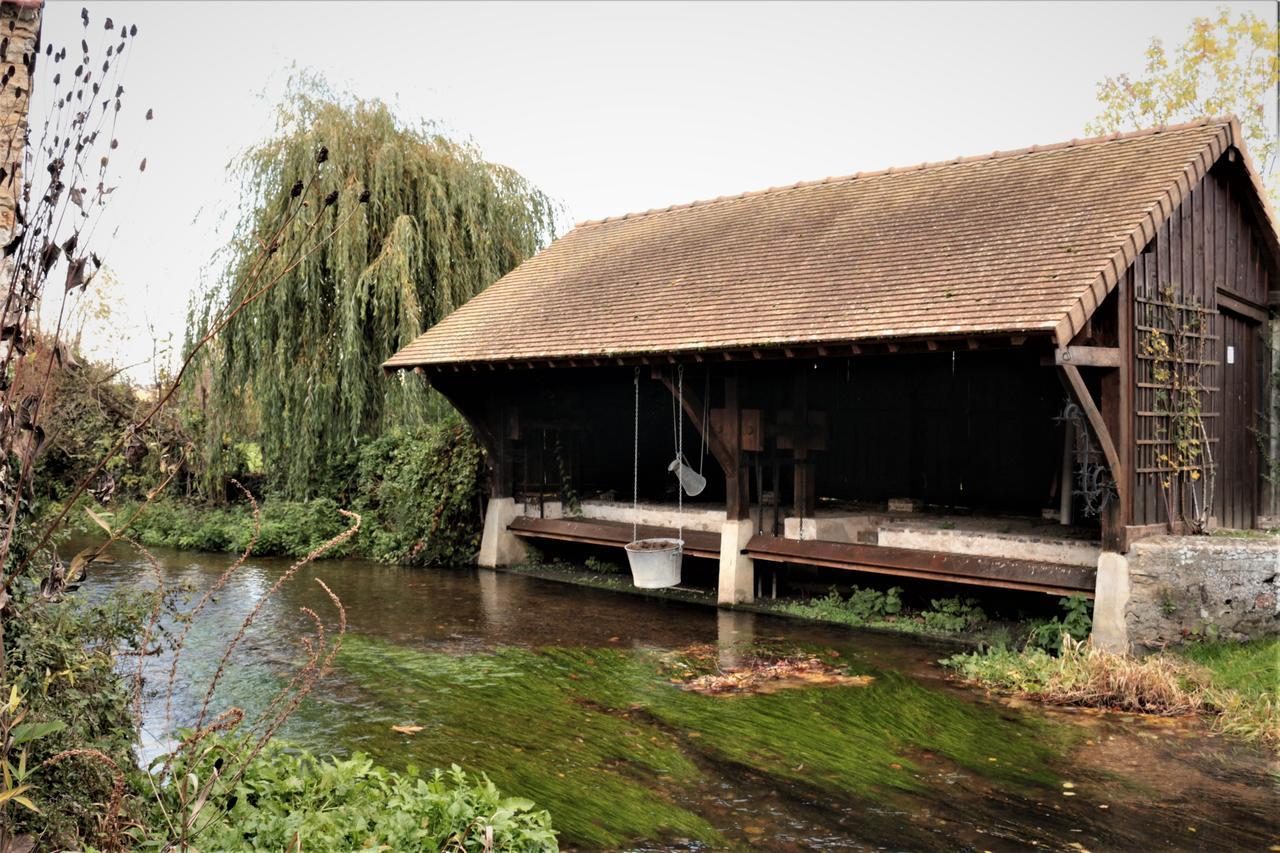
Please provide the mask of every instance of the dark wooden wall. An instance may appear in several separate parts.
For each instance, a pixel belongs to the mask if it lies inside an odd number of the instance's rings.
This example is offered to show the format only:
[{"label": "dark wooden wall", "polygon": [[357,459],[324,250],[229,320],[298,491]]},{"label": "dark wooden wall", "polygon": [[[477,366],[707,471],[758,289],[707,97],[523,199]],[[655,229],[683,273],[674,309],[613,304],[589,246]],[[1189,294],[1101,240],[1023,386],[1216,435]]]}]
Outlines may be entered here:
[{"label": "dark wooden wall", "polygon": [[[1164,309],[1153,303],[1173,301],[1192,307],[1187,313],[1203,313],[1204,333],[1210,336],[1203,378],[1208,390],[1203,406],[1216,468],[1214,510],[1220,526],[1251,527],[1256,523],[1260,494],[1260,453],[1256,432],[1262,421],[1263,348],[1260,340],[1271,281],[1268,256],[1256,232],[1257,221],[1242,166],[1225,155],[1174,212],[1126,274],[1126,282],[1134,300],[1133,466],[1131,524],[1165,524],[1167,468],[1159,458],[1165,440],[1152,379],[1152,360],[1143,353],[1143,343]],[[1227,364],[1227,348],[1232,347],[1233,363]]]},{"label": "dark wooden wall", "polygon": [[[1037,515],[1049,503],[1061,456],[1062,429],[1054,420],[1067,397],[1053,370],[1042,365],[1043,348],[1019,347],[995,350],[867,355],[817,360],[790,359],[729,366],[689,364],[685,373],[686,395],[709,410],[725,406],[725,377],[737,375],[742,408],[759,411],[764,433],[763,449],[744,458],[753,503],[760,498],[757,470],[765,474],[765,488],[776,489],[784,514],[789,514],[795,499],[794,454],[778,442],[786,418],[794,414],[798,380],[806,382],[808,407],[824,425],[821,447],[809,453],[818,499],[880,503],[889,498],[907,497],[942,506]],[[517,494],[559,484],[561,463],[580,498],[610,491],[621,501],[631,500],[635,397],[632,368],[594,368],[485,372],[463,381],[478,393],[507,407],[504,450],[511,490]],[[674,454],[672,399],[668,388],[645,367],[640,380],[640,499],[674,501],[674,480],[665,470]],[[711,451],[700,461],[708,481],[707,491],[689,504],[723,504],[726,479]],[[699,466],[701,437],[692,417],[684,415],[684,448],[695,469]]]},{"label": "dark wooden wall", "polygon": [[[872,355],[821,365],[810,373],[809,407],[828,412],[829,432],[826,450],[816,455],[817,495],[821,498],[879,503],[891,498],[913,498],[935,505],[1036,515],[1049,502],[1053,477],[1060,464],[1061,430],[1054,420],[1066,397],[1053,371],[1042,366],[1034,348],[1002,350]],[[775,407],[785,407],[787,400],[773,400]]]}]

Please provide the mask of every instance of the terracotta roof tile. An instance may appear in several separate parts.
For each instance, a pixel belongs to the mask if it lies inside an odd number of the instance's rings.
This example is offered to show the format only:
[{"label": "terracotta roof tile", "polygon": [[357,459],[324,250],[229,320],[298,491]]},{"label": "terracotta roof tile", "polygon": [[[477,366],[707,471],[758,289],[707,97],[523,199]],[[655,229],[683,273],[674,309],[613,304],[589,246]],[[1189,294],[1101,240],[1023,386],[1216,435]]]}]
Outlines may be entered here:
[{"label": "terracotta roof tile", "polygon": [[1045,333],[1067,341],[1184,193],[1240,134],[1231,120],[1209,120],[1185,125],[814,181],[580,224],[405,347],[384,365],[389,368],[481,361],[561,359],[950,335]]}]

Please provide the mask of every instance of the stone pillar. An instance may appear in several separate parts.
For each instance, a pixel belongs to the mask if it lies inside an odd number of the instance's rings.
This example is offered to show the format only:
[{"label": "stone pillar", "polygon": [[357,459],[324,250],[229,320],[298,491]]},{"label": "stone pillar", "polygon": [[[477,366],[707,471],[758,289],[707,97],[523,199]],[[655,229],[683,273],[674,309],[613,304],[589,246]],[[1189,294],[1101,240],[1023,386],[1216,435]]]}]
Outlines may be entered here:
[{"label": "stone pillar", "polygon": [[523,561],[527,554],[527,548],[515,535],[508,530],[508,526],[517,516],[515,499],[508,497],[490,499],[487,506],[478,563],[481,567],[494,568],[514,565]]},{"label": "stone pillar", "polygon": [[754,599],[754,561],[742,552],[755,531],[750,519],[727,519],[721,530],[721,538],[719,566],[718,603],[724,605],[751,603]]},{"label": "stone pillar", "polygon": [[1123,654],[1131,651],[1125,612],[1130,596],[1129,561],[1125,554],[1105,551],[1100,554],[1098,561],[1093,614],[1092,637],[1094,645],[1106,651]]}]

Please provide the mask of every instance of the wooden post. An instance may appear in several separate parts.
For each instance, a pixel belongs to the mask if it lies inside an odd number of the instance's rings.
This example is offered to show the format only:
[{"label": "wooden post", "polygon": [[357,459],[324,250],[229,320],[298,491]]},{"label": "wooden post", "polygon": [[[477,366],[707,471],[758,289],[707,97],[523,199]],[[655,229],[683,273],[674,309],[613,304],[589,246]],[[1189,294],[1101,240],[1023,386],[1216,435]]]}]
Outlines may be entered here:
[{"label": "wooden post", "polygon": [[793,450],[795,466],[794,473],[794,498],[793,513],[800,519],[813,518],[816,510],[816,484],[808,454],[810,443],[808,434],[809,420],[808,391],[808,373],[802,365],[797,365],[797,375],[794,388],[794,423],[796,430],[796,439]]},{"label": "wooden post", "polygon": [[727,459],[724,467],[726,496],[726,519],[730,521],[748,519],[750,506],[748,477],[743,464],[741,421],[741,412],[737,375],[735,371],[725,377],[725,434],[721,436],[725,446]]},{"label": "wooden post", "polygon": [[[1119,552],[1123,550],[1123,505],[1128,495],[1125,481],[1126,471],[1122,461],[1117,469],[1113,467],[1112,474],[1116,482],[1117,496],[1106,504],[1100,519],[1102,547],[1104,551]],[[1121,417],[1119,370],[1112,369],[1105,372],[1101,378],[1101,414],[1110,435],[1116,437],[1119,433]],[[1117,457],[1121,449],[1116,448]]]}]

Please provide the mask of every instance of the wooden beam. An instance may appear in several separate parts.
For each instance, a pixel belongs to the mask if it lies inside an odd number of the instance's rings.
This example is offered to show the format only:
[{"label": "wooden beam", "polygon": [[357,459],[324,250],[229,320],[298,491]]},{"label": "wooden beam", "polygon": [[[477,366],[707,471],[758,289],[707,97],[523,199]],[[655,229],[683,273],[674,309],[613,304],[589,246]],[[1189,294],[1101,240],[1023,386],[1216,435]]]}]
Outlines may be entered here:
[{"label": "wooden beam", "polygon": [[1133,279],[1128,275],[1121,275],[1116,290],[1118,347],[1120,356],[1117,374],[1118,386],[1117,438],[1119,442],[1118,457],[1125,481],[1120,493],[1119,512],[1107,522],[1115,529],[1108,531],[1112,538],[1119,538],[1122,553],[1129,550],[1122,531],[1134,521],[1133,495],[1135,482],[1134,471],[1135,400],[1133,370],[1135,342]]},{"label": "wooden beam", "polygon": [[1219,308],[1224,308],[1234,313],[1261,323],[1267,322],[1268,314],[1265,309],[1241,298],[1223,288],[1217,288],[1217,300]]},{"label": "wooden beam", "polygon": [[1120,366],[1122,358],[1120,347],[1066,346],[1057,348],[1054,355],[1055,364],[1060,366],[1070,364],[1079,367],[1102,367],[1115,368]]},{"label": "wooden beam", "polygon": [[683,408],[699,434],[706,437],[708,448],[722,469],[727,471],[733,463],[732,451],[726,441],[712,429],[710,424],[702,423],[703,403],[698,392],[686,385],[683,395],[679,395],[674,379],[667,373],[657,373],[655,377],[666,387],[673,397],[682,396]]},{"label": "wooden beam", "polygon": [[997,557],[982,556],[820,540],[796,540],[757,534],[748,543],[745,550],[751,558],[768,561],[821,566],[900,576],[922,578],[977,585],[1038,591],[1059,595],[1080,592],[1088,596],[1093,594],[1096,572],[1094,568]]},{"label": "wooden beam", "polygon": [[1116,484],[1122,503],[1127,495],[1125,476],[1113,438],[1078,368],[1072,364],[1061,365],[1062,373],[1066,378],[1100,445]]}]

